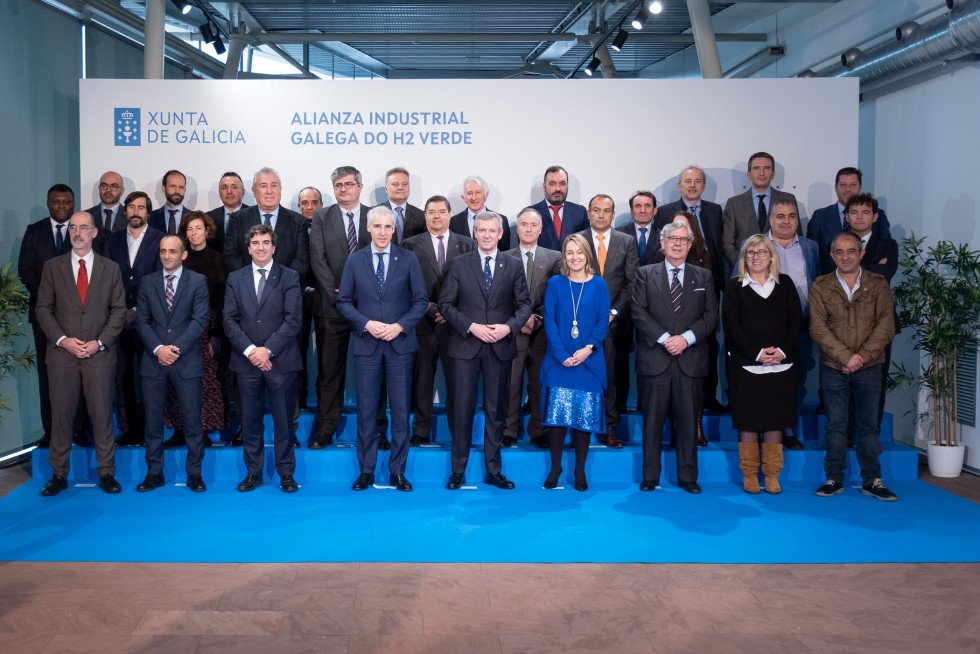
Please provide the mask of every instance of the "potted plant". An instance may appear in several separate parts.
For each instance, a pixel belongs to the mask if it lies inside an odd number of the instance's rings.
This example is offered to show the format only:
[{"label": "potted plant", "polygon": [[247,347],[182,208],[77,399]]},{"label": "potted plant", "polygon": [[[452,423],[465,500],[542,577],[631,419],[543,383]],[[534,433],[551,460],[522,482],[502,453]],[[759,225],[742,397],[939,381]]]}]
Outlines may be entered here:
[{"label": "potted plant", "polygon": [[924,247],[924,239],[911,234],[902,240],[902,257],[900,261],[902,280],[894,290],[899,329],[910,329],[914,348],[928,356],[918,372],[896,364],[892,382],[897,385],[907,383],[926,390],[929,407],[917,415],[917,420],[931,419],[934,436],[927,453],[931,475],[956,478],[962,470],[965,450],[959,438],[960,426],[957,420],[957,358],[965,346],[976,343],[980,325],[980,250],[970,250],[968,245],[942,241],[928,247]]},{"label": "potted plant", "polygon": [[[35,365],[35,352],[30,348],[19,351],[14,339],[24,336],[20,329],[23,324],[23,316],[28,310],[28,294],[19,277],[11,271],[9,263],[0,270],[0,382],[12,375],[16,365],[28,371]],[[3,411],[11,411],[9,404],[10,398],[0,395],[0,425],[3,421]]]}]

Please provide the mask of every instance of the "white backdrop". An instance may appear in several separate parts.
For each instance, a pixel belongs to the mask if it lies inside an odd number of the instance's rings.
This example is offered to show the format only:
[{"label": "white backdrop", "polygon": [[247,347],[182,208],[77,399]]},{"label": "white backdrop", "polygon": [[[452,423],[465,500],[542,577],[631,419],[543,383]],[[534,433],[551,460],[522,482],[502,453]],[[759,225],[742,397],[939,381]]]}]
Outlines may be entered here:
[{"label": "white backdrop", "polygon": [[161,175],[172,167],[187,174],[186,206],[205,210],[219,206],[217,182],[226,169],[238,172],[250,188],[253,172],[264,165],[276,168],[283,179],[283,205],[296,210],[296,193],[309,184],[321,189],[326,205],[334,203],[328,174],[339,165],[355,165],[364,175],[363,204],[384,202],[383,175],[389,167],[404,166],[412,173],[411,203],[421,206],[430,195],[448,195],[455,213],[465,207],[459,195],[463,178],[473,173],[484,177],[492,188],[487,204],[514,219],[519,209],[542,199],[542,171],[551,164],[562,164],[570,174],[569,200],[583,204],[599,192],[615,197],[619,225],[628,218],[627,199],[638,189],[653,189],[660,204],[678,199],[675,176],[689,162],[703,166],[709,177],[705,198],[720,203],[749,187],[745,174],[747,156],[760,149],[774,154],[778,166],[774,186],[797,194],[804,214],[833,202],[833,177],[839,167],[857,164],[858,86],[857,79],[754,79],[746,80],[243,80],[80,80],[81,170],[80,209],[98,203],[97,180],[106,169],[122,173],[127,191],[144,190],[161,206]]}]

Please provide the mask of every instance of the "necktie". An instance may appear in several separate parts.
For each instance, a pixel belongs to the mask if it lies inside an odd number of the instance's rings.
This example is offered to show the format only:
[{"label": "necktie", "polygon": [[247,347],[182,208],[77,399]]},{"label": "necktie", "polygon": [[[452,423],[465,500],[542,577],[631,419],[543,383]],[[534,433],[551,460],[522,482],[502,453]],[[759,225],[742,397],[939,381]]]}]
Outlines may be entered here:
[{"label": "necktie", "polygon": [[846,211],[842,213],[842,232],[851,232],[851,226],[846,216]]},{"label": "necktie", "polygon": [[176,234],[176,223],[175,216],[178,211],[174,209],[170,209],[169,212],[168,235],[172,235]]},{"label": "necktie", "polygon": [[175,275],[169,273],[166,277],[166,283],[165,294],[168,313],[172,311],[175,290],[173,284],[173,280],[175,279]]},{"label": "necktie", "polygon": [[357,243],[357,238],[354,223],[354,217],[352,212],[347,212],[348,221],[347,236],[347,243],[349,254],[351,254],[355,251]]},{"label": "necktie", "polygon": [[226,234],[227,233],[227,229],[230,221],[231,216],[230,212],[225,214],[224,227],[224,232],[222,233]]},{"label": "necktie", "polygon": [[681,306],[681,301],[682,289],[678,277],[680,270],[679,268],[672,268],[671,270],[673,275],[670,287],[670,292],[672,304],[675,312],[679,310]]},{"label": "necktie", "polygon": [[444,268],[446,259],[446,255],[444,239],[444,235],[437,236],[439,242],[437,254],[437,264],[441,273]]},{"label": "necktie", "polygon": [[396,207],[396,228],[397,242],[401,243],[403,234],[404,226],[404,209],[401,207]]},{"label": "necktie", "polygon": [[105,209],[105,229],[104,227],[106,233],[111,232],[112,226],[112,211],[109,209]]},{"label": "necktie", "polygon": [[557,236],[560,243],[561,239],[561,219],[559,215],[560,206],[549,206],[553,214],[553,220]]},{"label": "necktie", "polygon": [[491,257],[486,255],[485,260],[484,275],[486,292],[487,290],[488,294],[491,288],[492,280],[492,275],[490,265]]},{"label": "necktie", "polygon": [[265,220],[264,225],[272,227],[271,226],[271,220],[272,214],[270,213],[265,213],[264,215],[263,213]]},{"label": "necktie", "polygon": [[64,229],[65,224],[57,224],[56,227],[57,232],[55,237],[56,241],[56,251],[61,254],[64,246],[64,238],[62,232],[63,227]]},{"label": "necktie", "polygon": [[758,195],[758,205],[757,209],[758,215],[759,233],[763,233],[768,219],[768,216],[764,201],[764,195]]},{"label": "necktie", "polygon": [[79,259],[79,269],[77,277],[77,287],[82,305],[85,304],[88,287],[88,278],[85,259]]},{"label": "necktie", "polygon": [[533,269],[533,252],[527,252],[526,255],[527,259],[526,266],[526,278],[529,292],[531,288],[532,275]]},{"label": "necktie", "polygon": [[258,302],[261,303],[266,286],[266,276],[267,270],[263,269],[259,269],[260,279],[258,284],[257,297]]},{"label": "necktie", "polygon": [[597,257],[598,259],[600,276],[602,275],[604,270],[604,266],[606,261],[607,250],[604,244],[604,235],[599,234],[600,235],[595,235],[599,242],[597,253]]},{"label": "necktie", "polygon": [[383,288],[385,279],[384,252],[376,253],[378,257],[377,274],[377,278],[379,285],[379,287]]},{"label": "necktie", "polygon": [[646,233],[648,228],[644,227],[639,229],[640,233],[638,244],[639,257],[642,262],[645,250],[647,243]]}]

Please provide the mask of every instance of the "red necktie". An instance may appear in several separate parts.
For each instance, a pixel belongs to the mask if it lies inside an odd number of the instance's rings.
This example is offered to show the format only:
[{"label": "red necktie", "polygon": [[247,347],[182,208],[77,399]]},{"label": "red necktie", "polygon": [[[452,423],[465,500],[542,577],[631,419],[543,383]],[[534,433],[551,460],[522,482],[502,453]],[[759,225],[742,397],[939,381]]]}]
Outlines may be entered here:
[{"label": "red necktie", "polygon": [[85,304],[88,287],[88,278],[87,271],[84,259],[79,259],[79,269],[77,277],[77,286],[82,306]]},{"label": "red necktie", "polygon": [[549,206],[553,213],[553,221],[555,226],[556,234],[560,242],[561,239],[561,219],[559,215],[560,206]]}]

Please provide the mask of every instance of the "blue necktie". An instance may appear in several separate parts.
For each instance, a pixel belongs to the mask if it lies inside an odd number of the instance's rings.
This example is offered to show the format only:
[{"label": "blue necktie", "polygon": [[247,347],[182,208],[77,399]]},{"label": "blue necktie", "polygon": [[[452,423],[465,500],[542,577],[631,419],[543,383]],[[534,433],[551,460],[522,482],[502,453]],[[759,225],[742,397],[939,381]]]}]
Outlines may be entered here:
[{"label": "blue necktie", "polygon": [[758,205],[757,209],[758,213],[759,233],[764,232],[766,224],[768,220],[768,216],[764,200],[765,195],[758,195]]},{"label": "blue necktie", "polygon": [[261,277],[258,284],[257,299],[260,304],[262,300],[266,286],[266,274],[268,272],[264,269],[259,269],[258,271]]},{"label": "blue necktie", "polygon": [[62,229],[64,226],[64,224],[59,224],[55,226],[57,230],[56,237],[56,251],[61,255],[64,245],[64,238],[62,234]]},{"label": "blue necktie", "polygon": [[377,253],[378,258],[377,273],[377,277],[380,288],[383,288],[385,278],[384,253],[385,252]]},{"label": "blue necktie", "polygon": [[396,211],[397,215],[396,220],[396,230],[398,244],[402,242],[404,226],[404,209],[401,207],[396,207]]},{"label": "blue necktie", "polygon": [[639,229],[640,233],[640,237],[638,241],[639,258],[642,261],[647,243],[646,233],[648,228],[643,227]]},{"label": "blue necktie", "polygon": [[490,267],[491,256],[486,256],[485,261],[484,273],[485,283],[485,287],[488,294],[491,288],[492,280],[492,275]]}]

